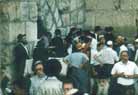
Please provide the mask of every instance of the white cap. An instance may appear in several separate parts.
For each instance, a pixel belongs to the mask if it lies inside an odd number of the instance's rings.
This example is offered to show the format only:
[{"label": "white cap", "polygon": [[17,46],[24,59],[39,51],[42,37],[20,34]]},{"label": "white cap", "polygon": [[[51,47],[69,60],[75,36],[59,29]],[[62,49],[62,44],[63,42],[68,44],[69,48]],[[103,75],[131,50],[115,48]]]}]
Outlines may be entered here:
[{"label": "white cap", "polygon": [[108,42],[107,40],[107,45],[113,45],[113,43],[110,39]]},{"label": "white cap", "polygon": [[138,42],[138,38],[134,41],[137,42]]}]

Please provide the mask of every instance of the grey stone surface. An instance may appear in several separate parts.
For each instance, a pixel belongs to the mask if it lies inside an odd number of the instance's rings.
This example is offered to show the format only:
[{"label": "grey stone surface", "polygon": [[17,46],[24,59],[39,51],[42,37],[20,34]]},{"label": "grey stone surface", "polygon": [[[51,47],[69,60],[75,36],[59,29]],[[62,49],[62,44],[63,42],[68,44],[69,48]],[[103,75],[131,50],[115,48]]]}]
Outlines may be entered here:
[{"label": "grey stone surface", "polygon": [[27,38],[28,41],[36,41],[37,39],[37,23],[35,22],[28,22],[30,21],[26,22],[25,28],[26,30],[25,31]]},{"label": "grey stone surface", "polygon": [[78,10],[78,23],[83,23],[84,21],[84,16],[85,18],[84,14],[85,15],[83,10],[79,9],[81,10]]},{"label": "grey stone surface", "polygon": [[9,36],[9,24],[7,23],[0,23],[0,42],[3,43],[8,42],[9,38],[8,40]]},{"label": "grey stone surface", "polygon": [[121,3],[121,9],[124,10],[129,10],[134,8],[132,7],[133,5],[132,6],[133,2],[132,0],[122,0]]},{"label": "grey stone surface", "polygon": [[[16,39],[18,34],[22,34],[26,33],[28,41],[35,42],[37,39],[37,22],[36,24],[37,18],[37,9],[36,2],[30,1],[32,2],[25,0],[13,0],[7,1],[5,0],[0,2],[0,34],[0,55],[1,53],[0,60],[0,65],[12,64],[13,62],[13,48],[15,45]],[[31,43],[29,47],[33,46],[34,47]],[[31,48],[30,50],[32,50]],[[1,70],[0,72],[1,74]]]},{"label": "grey stone surface", "polygon": [[67,12],[67,14],[62,15],[63,25],[64,26],[70,25],[70,16]]},{"label": "grey stone surface", "polygon": [[113,0],[97,0],[96,5],[96,9],[101,9],[110,10],[114,8],[113,5],[114,5]]},{"label": "grey stone surface", "polygon": [[18,40],[16,39],[18,34],[25,34],[25,23],[23,22],[10,22],[9,25],[9,33],[8,31],[9,35],[9,42],[13,42]]},{"label": "grey stone surface", "polygon": [[37,19],[38,13],[37,9],[37,5],[36,2],[30,2],[29,5],[29,20],[34,21],[38,20]]},{"label": "grey stone surface", "polygon": [[75,11],[71,13],[71,24],[77,24],[78,21],[77,17],[78,19],[78,11]]}]

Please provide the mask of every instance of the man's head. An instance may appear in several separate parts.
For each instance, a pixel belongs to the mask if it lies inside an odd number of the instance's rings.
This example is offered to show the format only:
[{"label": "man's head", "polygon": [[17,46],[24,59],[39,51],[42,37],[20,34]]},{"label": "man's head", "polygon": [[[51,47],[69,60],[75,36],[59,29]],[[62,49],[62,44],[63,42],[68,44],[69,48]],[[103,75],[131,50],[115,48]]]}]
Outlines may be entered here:
[{"label": "man's head", "polygon": [[105,27],[105,30],[107,34],[112,34],[113,28],[112,26],[108,26],[110,27]]},{"label": "man's head", "polygon": [[122,45],[124,42],[124,37],[120,35],[118,37],[117,35],[116,41],[118,45]]},{"label": "man's head", "polygon": [[66,95],[69,90],[73,89],[73,85],[72,81],[68,80],[67,80],[63,82],[63,85],[64,95]]},{"label": "man's head", "polygon": [[106,42],[104,35],[99,35],[99,42],[103,44],[105,44],[105,40]]},{"label": "man's head", "polygon": [[127,63],[129,58],[128,53],[128,51],[123,51],[120,53],[120,57],[123,63]]},{"label": "man's head", "polygon": [[55,32],[55,36],[56,36],[60,37],[61,35],[61,30],[60,29],[56,29]]},{"label": "man's head", "polygon": [[24,44],[25,46],[27,44],[26,35],[27,34],[19,34],[17,37],[18,42],[20,42]]},{"label": "man's head", "polygon": [[107,40],[107,46],[112,48],[113,47],[113,43],[110,39],[108,42]]},{"label": "man's head", "polygon": [[59,60],[55,59],[52,59],[48,60],[45,64],[45,71],[44,71],[47,76],[57,76],[55,77],[59,76],[60,72],[61,72],[62,66]]},{"label": "man's head", "polygon": [[39,76],[44,75],[44,67],[42,61],[36,61],[35,64],[35,73]]},{"label": "man's head", "polygon": [[73,85],[73,82],[70,80],[65,80],[63,83],[63,85],[64,95],[76,95],[76,94],[78,91],[78,89],[75,89]]}]

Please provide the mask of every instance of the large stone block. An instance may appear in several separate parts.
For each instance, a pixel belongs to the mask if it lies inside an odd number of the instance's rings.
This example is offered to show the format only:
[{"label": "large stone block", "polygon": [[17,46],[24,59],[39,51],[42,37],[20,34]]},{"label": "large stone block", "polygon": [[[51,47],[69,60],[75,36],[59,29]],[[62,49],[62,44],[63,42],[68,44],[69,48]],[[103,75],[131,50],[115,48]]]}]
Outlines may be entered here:
[{"label": "large stone block", "polygon": [[57,26],[61,26],[62,25],[61,20],[61,18],[57,8],[56,7],[54,14],[54,18],[57,25]]},{"label": "large stone block", "polygon": [[18,20],[21,21],[29,21],[27,20],[36,21],[37,19],[38,14],[37,11],[37,7],[36,2],[16,2],[17,8],[16,7],[17,11],[16,9],[17,18],[17,22]]},{"label": "large stone block", "polygon": [[17,2],[18,6],[17,4],[17,20],[24,21],[28,21],[29,19],[29,9],[28,2]]},{"label": "large stone block", "polygon": [[0,23],[0,42],[3,43],[4,43],[9,41],[8,37],[9,39],[9,24],[7,23],[2,22],[4,23]]},{"label": "large stone block", "polygon": [[46,15],[43,21],[44,23],[44,27],[47,27],[45,28],[50,29],[52,26],[54,22],[53,23],[53,18],[50,12],[49,14],[48,12],[47,17]]},{"label": "large stone block", "polygon": [[70,15],[69,14],[65,14],[63,15],[62,16],[63,26],[71,25],[70,24]]},{"label": "large stone block", "polygon": [[84,19],[86,19],[85,24],[85,26],[91,26],[93,22],[94,22],[96,21],[92,21],[92,16],[93,16],[91,12],[87,12],[86,14],[86,18]]},{"label": "large stone block", "polygon": [[[6,43],[0,44],[2,45],[1,48],[1,52],[0,50],[1,54],[1,58],[0,56],[1,60],[1,64],[11,64],[12,62],[11,54],[12,55],[13,54],[11,49],[10,48],[11,45]],[[7,45],[8,45],[8,46],[7,47]]]},{"label": "large stone block", "polygon": [[34,21],[38,20],[37,19],[38,14],[37,10],[38,12],[36,2],[29,2],[29,6],[28,4],[29,8],[29,20]]},{"label": "large stone block", "polygon": [[46,0],[48,1],[48,5],[51,11],[54,12],[55,12],[56,6],[57,8],[55,0]]},{"label": "large stone block", "polygon": [[71,24],[77,24],[78,22],[78,13],[79,12],[75,11],[71,13]]},{"label": "large stone block", "polygon": [[121,0],[120,4],[121,2],[121,9],[124,10],[128,10],[133,9],[132,3],[133,5],[133,0]]},{"label": "large stone block", "polygon": [[5,4],[5,6],[3,6],[5,13],[8,14],[9,18],[8,20],[10,21],[14,21],[16,18],[16,8],[17,10],[16,3],[14,2],[8,2],[3,4]]},{"label": "large stone block", "polygon": [[97,4],[98,0],[86,0],[86,9],[96,9],[97,8]]},{"label": "large stone block", "polygon": [[92,12],[88,12],[87,11],[86,16],[85,20],[86,18],[85,26],[90,27],[95,26],[95,14]]},{"label": "large stone block", "polygon": [[13,42],[18,40],[16,39],[18,34],[25,34],[26,29],[25,28],[25,22],[10,22],[9,25],[9,42]]},{"label": "large stone block", "polygon": [[6,18],[7,20],[5,21],[15,21],[13,22],[24,21],[30,20],[34,21],[35,20],[36,22],[37,18],[37,6],[35,2],[24,2],[10,1],[9,2],[7,1],[8,2],[3,3],[5,2],[0,3],[1,7],[0,10],[1,14],[1,18],[4,22]]},{"label": "large stone block", "polygon": [[58,8],[62,11],[69,11],[71,6],[70,5],[70,1],[68,0],[59,0],[57,1],[58,3]]},{"label": "large stone block", "polygon": [[133,9],[138,9],[138,0],[133,0]]},{"label": "large stone block", "polygon": [[95,22],[96,25],[107,26],[111,26],[113,22],[112,23],[113,17],[113,12],[111,11],[95,11],[95,17],[96,15]]},{"label": "large stone block", "polygon": [[25,30],[28,42],[29,41],[36,41],[37,39],[37,23],[35,22],[26,22],[25,27],[26,30]]},{"label": "large stone block", "polygon": [[83,23],[84,21],[84,14],[85,16],[84,11],[85,10],[81,9],[79,10],[78,11],[78,23]]},{"label": "large stone block", "polygon": [[96,7],[96,9],[106,9],[110,10],[114,9],[114,5],[113,0],[97,0],[96,4],[97,2]]},{"label": "large stone block", "polygon": [[70,10],[72,11],[76,9],[77,7],[77,0],[70,0]]},{"label": "large stone block", "polygon": [[121,26],[119,27],[128,26],[135,26],[135,13],[136,15],[135,11],[115,11],[113,15],[113,25],[116,26]]},{"label": "large stone block", "polygon": [[9,16],[8,11],[7,9],[8,5],[2,2],[0,2],[0,22],[7,22],[9,20]]},{"label": "large stone block", "polygon": [[84,7],[85,1],[83,0],[76,0],[76,8],[80,8]]}]

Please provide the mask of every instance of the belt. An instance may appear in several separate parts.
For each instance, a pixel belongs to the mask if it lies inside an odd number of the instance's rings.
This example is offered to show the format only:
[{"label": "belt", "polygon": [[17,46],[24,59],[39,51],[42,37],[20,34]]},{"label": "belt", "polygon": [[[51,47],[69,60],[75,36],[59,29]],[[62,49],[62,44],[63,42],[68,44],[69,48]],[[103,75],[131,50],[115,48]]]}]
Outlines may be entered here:
[{"label": "belt", "polygon": [[121,87],[130,88],[134,87],[134,84],[130,85],[126,85],[116,84]]}]

